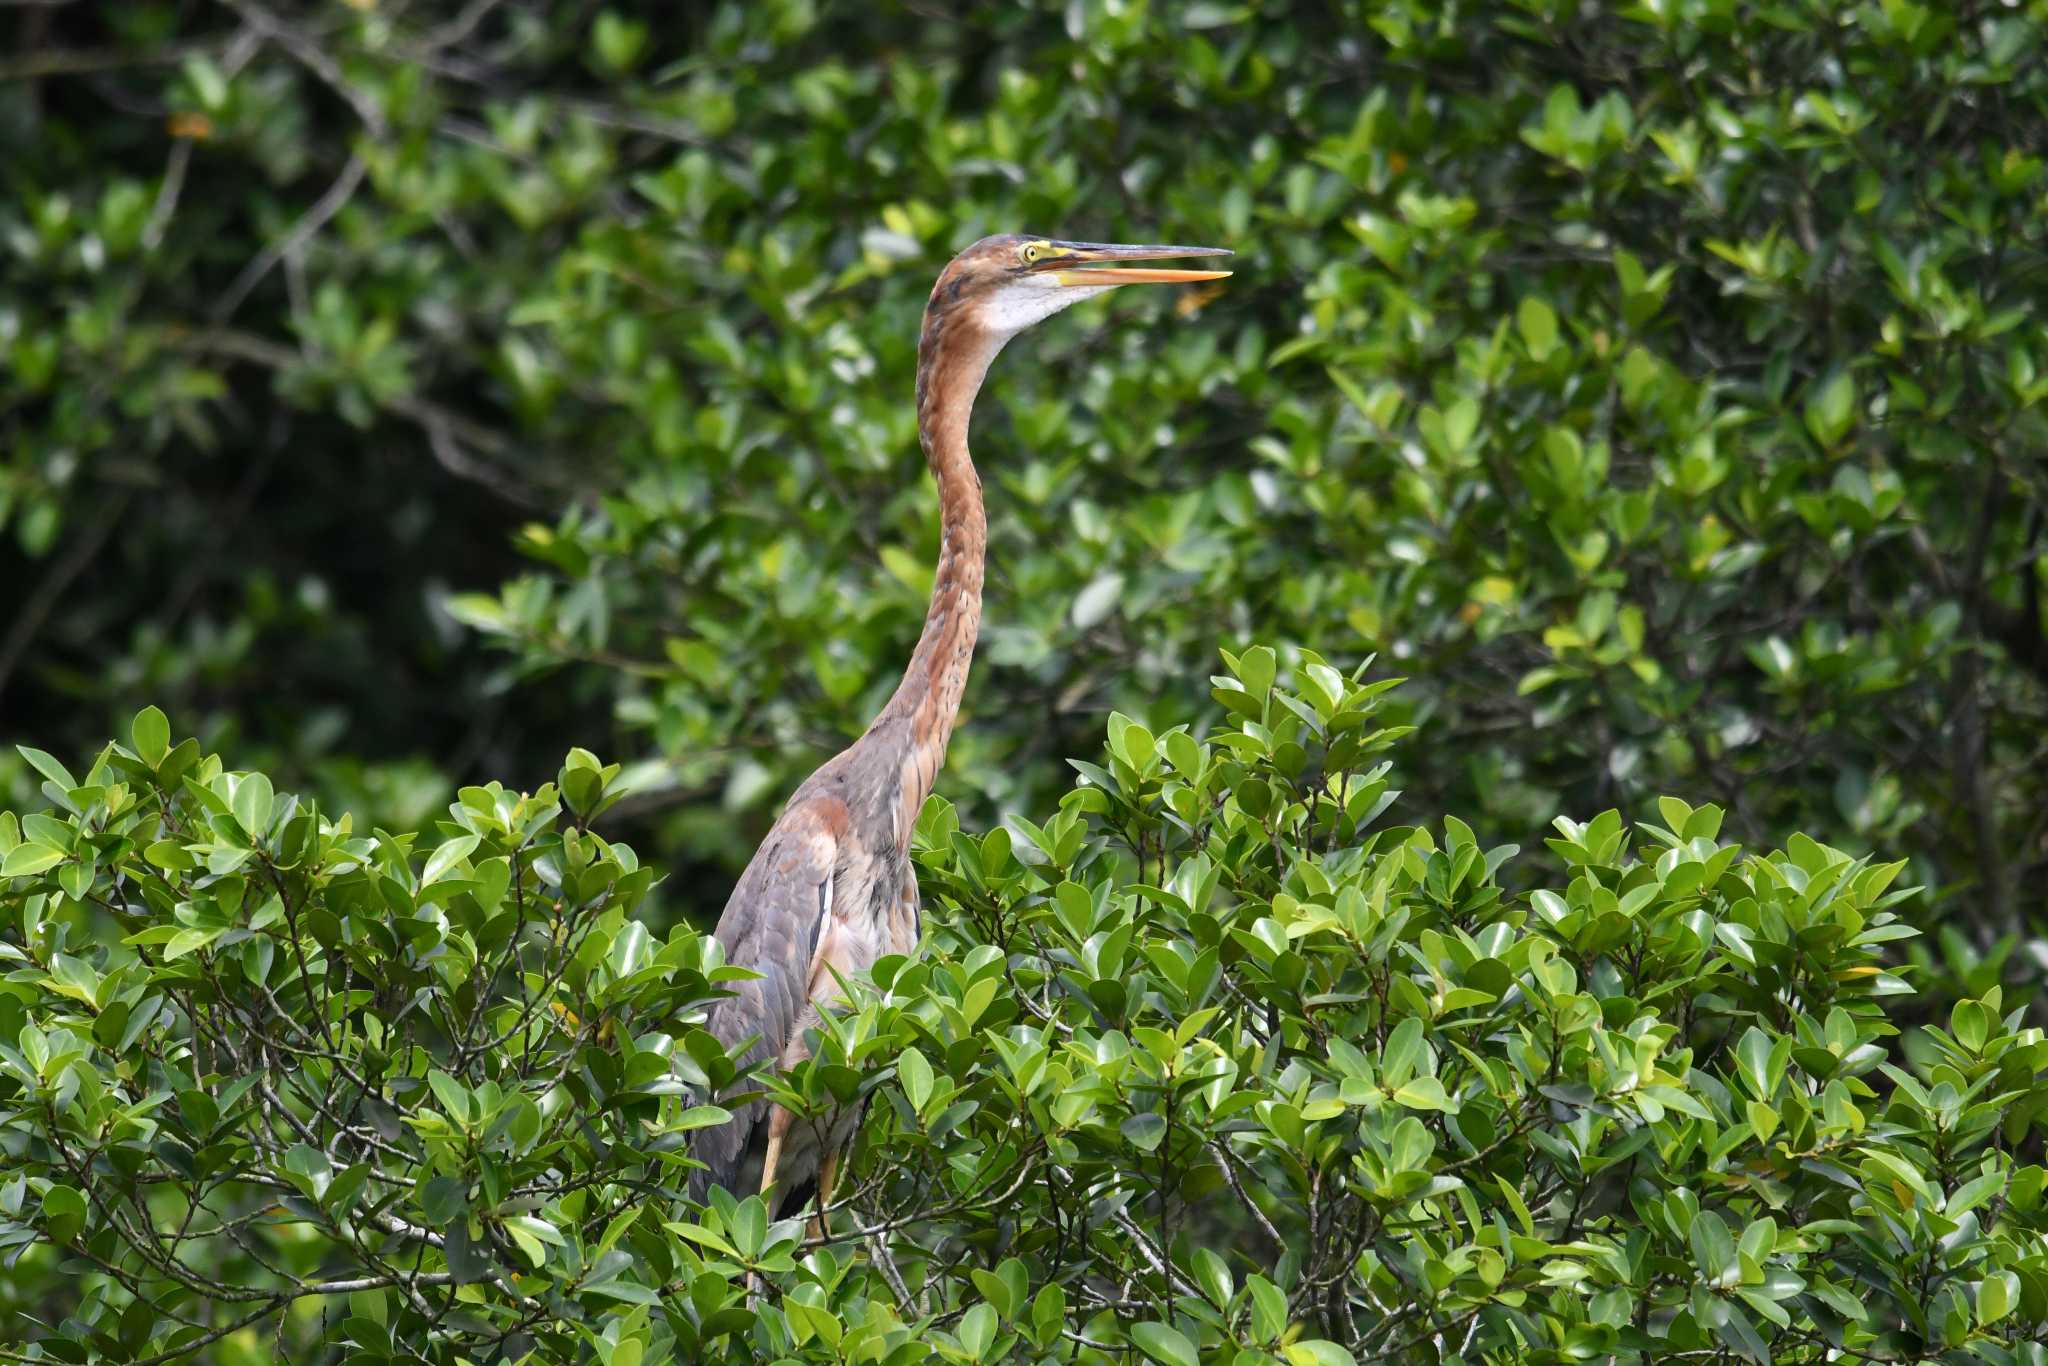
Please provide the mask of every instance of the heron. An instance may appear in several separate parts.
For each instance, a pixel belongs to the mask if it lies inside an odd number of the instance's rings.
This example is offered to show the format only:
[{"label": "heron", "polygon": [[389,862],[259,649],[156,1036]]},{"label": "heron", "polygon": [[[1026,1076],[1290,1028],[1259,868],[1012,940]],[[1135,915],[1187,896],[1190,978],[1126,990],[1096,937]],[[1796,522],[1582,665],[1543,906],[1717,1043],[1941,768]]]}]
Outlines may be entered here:
[{"label": "heron", "polygon": [[[736,883],[714,931],[728,962],[758,973],[711,1006],[706,1027],[730,1051],[752,1040],[738,1060],[745,1074],[768,1062],[787,1072],[808,1058],[807,1037],[848,981],[887,954],[912,954],[920,937],[918,889],[908,850],[914,823],[939,774],[958,716],[982,613],[986,525],[979,479],[968,449],[970,412],[993,358],[1017,333],[1084,299],[1127,285],[1193,283],[1225,278],[1229,271],[1138,266],[1129,263],[1231,254],[1221,248],[1093,243],[1009,234],[984,238],[962,251],[941,272],[929,298],[920,333],[915,391],[918,438],[940,496],[941,546],[924,626],[898,686],[861,736],[798,786]],[[691,1194],[701,1201],[713,1183],[735,1192],[759,1154],[758,1191],[778,1216],[785,1197],[814,1183],[819,1229],[830,1206],[836,1166],[857,1116],[845,1106],[823,1126],[796,1126],[788,1109],[757,1098],[738,1108],[727,1123],[698,1132]]]}]

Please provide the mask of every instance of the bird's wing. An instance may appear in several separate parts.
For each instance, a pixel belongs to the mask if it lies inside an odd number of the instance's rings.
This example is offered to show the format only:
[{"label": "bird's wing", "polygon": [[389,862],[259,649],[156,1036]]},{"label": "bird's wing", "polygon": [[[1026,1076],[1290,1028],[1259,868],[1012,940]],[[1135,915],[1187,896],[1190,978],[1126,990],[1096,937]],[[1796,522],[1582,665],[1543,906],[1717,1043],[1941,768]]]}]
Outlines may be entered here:
[{"label": "bird's wing", "polygon": [[[725,948],[727,961],[759,972],[759,978],[734,984],[734,995],[717,1002],[709,1012],[708,1029],[729,1049],[756,1035],[756,1041],[742,1057],[742,1065],[775,1063],[797,1030],[806,1007],[823,925],[833,908],[835,877],[848,827],[846,807],[836,798],[814,797],[791,807],[784,813],[745,870],[723,912],[715,933]],[[766,1104],[757,1102],[738,1109],[731,1123],[699,1131],[693,1153],[708,1169],[694,1174],[693,1191],[698,1197],[714,1182],[741,1196],[752,1192],[735,1190],[756,1128],[766,1122]]]}]

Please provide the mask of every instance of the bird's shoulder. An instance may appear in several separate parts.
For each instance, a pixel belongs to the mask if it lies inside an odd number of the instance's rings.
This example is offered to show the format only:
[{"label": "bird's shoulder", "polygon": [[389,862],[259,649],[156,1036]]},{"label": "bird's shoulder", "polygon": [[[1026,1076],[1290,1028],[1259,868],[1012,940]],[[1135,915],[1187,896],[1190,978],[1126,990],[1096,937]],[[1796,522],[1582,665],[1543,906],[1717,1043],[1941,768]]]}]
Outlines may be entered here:
[{"label": "bird's shoulder", "polygon": [[759,957],[765,937],[796,938],[789,933],[798,923],[809,929],[819,910],[822,887],[829,887],[842,860],[850,826],[850,814],[844,801],[832,794],[802,794],[787,807],[756,850],[729,897],[715,932],[728,951],[728,961],[747,962]]}]

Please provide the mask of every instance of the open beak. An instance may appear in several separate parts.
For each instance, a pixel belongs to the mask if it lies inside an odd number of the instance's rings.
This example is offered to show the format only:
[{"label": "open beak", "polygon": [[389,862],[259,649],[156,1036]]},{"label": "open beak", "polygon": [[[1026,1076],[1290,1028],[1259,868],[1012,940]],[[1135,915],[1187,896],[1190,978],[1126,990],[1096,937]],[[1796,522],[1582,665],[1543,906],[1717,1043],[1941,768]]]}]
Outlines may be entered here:
[{"label": "open beak", "polygon": [[1060,286],[1098,287],[1145,283],[1158,284],[1191,283],[1228,278],[1230,271],[1147,268],[1094,264],[1229,255],[1230,250],[1207,247],[1056,242],[1048,244],[1058,252],[1045,263],[1045,269]]}]

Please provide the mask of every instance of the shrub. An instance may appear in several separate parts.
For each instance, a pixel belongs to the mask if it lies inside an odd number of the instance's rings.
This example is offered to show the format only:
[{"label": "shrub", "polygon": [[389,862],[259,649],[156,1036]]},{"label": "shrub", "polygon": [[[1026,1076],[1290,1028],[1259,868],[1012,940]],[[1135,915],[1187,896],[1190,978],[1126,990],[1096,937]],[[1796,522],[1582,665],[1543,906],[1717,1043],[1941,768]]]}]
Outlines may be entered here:
[{"label": "shrub", "polygon": [[539,793],[469,787],[424,837],[357,830],[172,736],[153,709],[79,777],[33,750],[49,809],[0,816],[0,952],[11,965],[0,999],[0,1226],[17,1359],[87,1361],[292,1359],[650,1363],[706,1360],[1267,1362],[1738,1359],[2041,1363],[2048,1310],[2048,1221],[2040,1166],[2048,1045],[1992,992],[1905,1036],[1883,1009],[1911,989],[1885,947],[1914,933],[1899,864],[1853,858],[1798,834],[1769,852],[1720,843],[1721,811],[1664,798],[1651,821],[1557,819],[1548,850],[1569,875],[1520,889],[1514,846],[1485,847],[1461,820],[1389,827],[1388,752],[1411,737],[1379,715],[1389,683],[1258,646],[1226,660],[1207,737],[1114,717],[1105,752],[1047,818],[971,834],[935,799],[916,831],[931,930],[921,959],[885,959],[775,1094],[797,1109],[866,1105],[829,1238],[721,1191],[702,1209],[683,1200],[689,1136],[751,1085],[694,1020],[734,970],[693,930],[655,939],[637,917],[654,871],[591,827],[620,793],[615,770],[578,751]]}]

